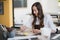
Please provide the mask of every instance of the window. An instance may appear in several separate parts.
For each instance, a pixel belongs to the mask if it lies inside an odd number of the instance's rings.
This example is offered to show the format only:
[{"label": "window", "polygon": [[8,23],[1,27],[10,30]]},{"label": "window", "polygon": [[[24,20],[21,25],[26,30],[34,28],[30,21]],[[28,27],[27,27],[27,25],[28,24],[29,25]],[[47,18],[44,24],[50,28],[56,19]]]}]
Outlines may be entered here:
[{"label": "window", "polygon": [[3,14],[3,2],[0,2],[0,14]]},{"label": "window", "polygon": [[27,0],[14,0],[14,8],[25,7],[27,7]]}]

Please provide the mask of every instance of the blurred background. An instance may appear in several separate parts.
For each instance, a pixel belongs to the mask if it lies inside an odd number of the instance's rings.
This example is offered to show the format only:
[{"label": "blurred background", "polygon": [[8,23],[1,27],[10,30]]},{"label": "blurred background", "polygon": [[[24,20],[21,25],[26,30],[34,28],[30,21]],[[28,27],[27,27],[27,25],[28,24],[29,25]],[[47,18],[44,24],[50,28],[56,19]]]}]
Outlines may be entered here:
[{"label": "blurred background", "polygon": [[[28,25],[29,23],[28,23],[29,17],[31,17],[31,7],[33,3],[35,3],[35,2],[40,2],[42,6],[43,12],[44,14],[50,14],[52,16],[52,19],[57,28],[58,28],[58,30],[59,30],[58,33],[56,33],[54,35],[51,36],[51,39],[53,36],[58,36],[54,38],[58,38],[58,40],[60,40],[60,0],[0,0],[0,26],[2,28],[3,27],[2,25],[5,25],[5,27],[11,28],[12,26],[13,28],[20,28],[22,24],[23,25],[24,21],[27,21],[27,23],[26,24]],[[2,39],[5,39],[2,36],[3,35],[3,31],[0,29],[1,31],[0,31],[0,37],[2,37]],[[1,25],[1,24],[3,24]],[[19,30],[20,31],[20,29]],[[11,29],[10,29],[11,30]],[[4,30],[5,31],[5,30]],[[15,31],[14,32],[15,32]],[[4,33],[5,34],[5,33]],[[2,35],[1,35],[2,34]],[[59,38],[58,37],[59,37]],[[1,40],[1,39],[0,40]]]}]

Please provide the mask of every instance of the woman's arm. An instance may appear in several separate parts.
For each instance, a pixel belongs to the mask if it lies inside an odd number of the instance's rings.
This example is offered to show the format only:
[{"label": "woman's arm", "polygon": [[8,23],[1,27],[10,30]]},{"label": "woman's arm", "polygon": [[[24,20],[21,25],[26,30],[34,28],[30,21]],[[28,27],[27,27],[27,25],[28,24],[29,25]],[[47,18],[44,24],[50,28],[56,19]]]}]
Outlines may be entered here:
[{"label": "woman's arm", "polygon": [[48,24],[49,26],[52,30],[52,32],[56,32],[56,28],[55,24],[54,24],[51,16],[49,14],[47,18],[48,18]]},{"label": "woman's arm", "polygon": [[27,29],[26,28],[25,26],[21,26],[20,29],[21,33],[22,32]]},{"label": "woman's arm", "polygon": [[23,21],[23,27],[22,25],[20,29],[23,31],[29,28],[32,28],[31,21],[32,23],[32,17],[29,15],[25,15]]},{"label": "woman's arm", "polygon": [[32,29],[32,31],[35,35],[36,34],[40,33],[40,30],[36,29]]}]

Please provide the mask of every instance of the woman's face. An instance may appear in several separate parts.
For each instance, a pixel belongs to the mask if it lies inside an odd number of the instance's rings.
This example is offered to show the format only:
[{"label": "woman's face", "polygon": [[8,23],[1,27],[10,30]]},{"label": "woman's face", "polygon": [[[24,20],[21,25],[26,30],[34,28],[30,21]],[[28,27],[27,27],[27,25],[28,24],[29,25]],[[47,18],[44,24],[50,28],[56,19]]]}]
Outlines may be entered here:
[{"label": "woman's face", "polygon": [[38,10],[36,6],[32,6],[34,7],[32,8],[33,10],[34,15],[35,13],[35,16],[38,16]]}]

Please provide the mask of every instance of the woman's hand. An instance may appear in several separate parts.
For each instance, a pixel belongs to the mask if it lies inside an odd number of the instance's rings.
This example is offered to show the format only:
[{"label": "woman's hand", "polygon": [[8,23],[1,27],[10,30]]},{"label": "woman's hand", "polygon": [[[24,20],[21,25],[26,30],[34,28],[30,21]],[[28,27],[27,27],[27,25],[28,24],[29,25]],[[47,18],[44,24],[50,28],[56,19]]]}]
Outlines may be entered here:
[{"label": "woman's hand", "polygon": [[32,32],[35,34],[40,33],[40,30],[36,29],[32,29]]},{"label": "woman's hand", "polygon": [[25,28],[27,27],[24,26],[20,27],[20,31],[23,32],[23,31],[27,29]]}]

